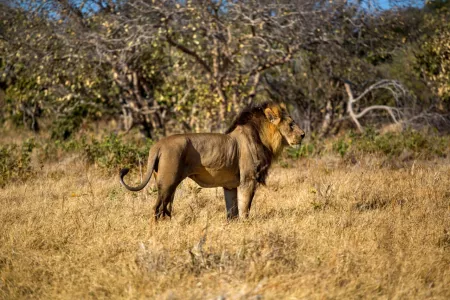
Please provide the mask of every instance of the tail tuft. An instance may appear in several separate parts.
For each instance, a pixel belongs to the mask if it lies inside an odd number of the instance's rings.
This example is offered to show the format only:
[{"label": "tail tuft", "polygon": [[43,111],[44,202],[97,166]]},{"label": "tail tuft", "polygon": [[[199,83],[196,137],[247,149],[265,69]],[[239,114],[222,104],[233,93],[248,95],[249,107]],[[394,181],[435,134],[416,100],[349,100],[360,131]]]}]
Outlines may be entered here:
[{"label": "tail tuft", "polygon": [[129,169],[128,168],[124,168],[120,170],[120,178],[122,178],[129,173]]}]

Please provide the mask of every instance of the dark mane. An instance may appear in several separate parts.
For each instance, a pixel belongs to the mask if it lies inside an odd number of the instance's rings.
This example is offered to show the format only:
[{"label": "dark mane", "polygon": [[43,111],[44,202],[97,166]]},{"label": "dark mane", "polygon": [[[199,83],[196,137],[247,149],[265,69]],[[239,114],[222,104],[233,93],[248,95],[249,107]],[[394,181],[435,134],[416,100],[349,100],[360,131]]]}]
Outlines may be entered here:
[{"label": "dark mane", "polygon": [[[256,162],[255,168],[256,174],[255,174],[257,182],[264,185],[272,162],[273,154],[262,142],[258,133],[258,130],[253,123],[252,125],[253,129],[251,134],[254,142],[252,145],[253,153],[257,163]],[[241,111],[236,117],[230,126],[225,133],[228,134],[235,130],[237,126],[242,125],[249,124],[255,116],[258,117],[265,117],[264,110],[273,103],[268,101],[258,104],[253,104],[248,106]]]},{"label": "dark mane", "polygon": [[225,134],[231,133],[237,126],[246,124],[251,120],[254,115],[260,114],[264,115],[264,109],[268,107],[271,103],[270,101],[267,101],[262,103],[249,105],[243,109],[242,110],[235,118],[229,127],[225,132]]}]

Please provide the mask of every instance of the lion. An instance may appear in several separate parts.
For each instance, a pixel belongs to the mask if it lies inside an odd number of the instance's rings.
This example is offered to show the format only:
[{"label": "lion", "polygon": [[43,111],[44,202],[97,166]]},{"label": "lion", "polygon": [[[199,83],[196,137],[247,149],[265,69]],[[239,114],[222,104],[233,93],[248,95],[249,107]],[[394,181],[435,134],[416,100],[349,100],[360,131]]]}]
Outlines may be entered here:
[{"label": "lion", "polygon": [[248,217],[254,195],[258,184],[265,184],[266,178],[273,159],[279,155],[285,146],[299,145],[306,134],[294,121],[288,112],[285,105],[272,102],[267,102],[260,104],[252,105],[243,110],[236,118],[224,134],[216,133],[200,133],[178,134],[161,139],[150,149],[147,167],[148,171],[142,183],[136,187],[129,186],[124,181],[124,177],[129,171],[128,167],[120,170],[120,183],[130,191],[140,191],[147,185],[154,171],[158,192],[157,202],[154,207],[155,219],[167,216],[171,218],[171,208],[177,186],[186,178],[191,178],[200,186],[206,188],[223,187],[224,191],[227,219],[242,218]]}]

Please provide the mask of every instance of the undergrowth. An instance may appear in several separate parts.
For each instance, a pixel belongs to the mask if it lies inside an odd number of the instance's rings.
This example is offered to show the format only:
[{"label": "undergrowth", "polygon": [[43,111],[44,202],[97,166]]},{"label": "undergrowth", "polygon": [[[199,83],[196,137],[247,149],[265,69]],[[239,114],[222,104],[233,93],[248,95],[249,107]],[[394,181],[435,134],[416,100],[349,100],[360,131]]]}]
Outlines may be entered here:
[{"label": "undergrowth", "polygon": [[36,146],[35,141],[31,139],[27,140],[20,145],[12,144],[0,145],[0,187],[4,186],[7,183],[14,180],[25,180],[32,175],[33,171],[30,165],[31,155],[32,151]]},{"label": "undergrowth", "polygon": [[153,141],[149,139],[129,142],[115,134],[111,134],[100,138],[91,137],[91,138],[84,136],[80,138],[63,141],[44,140],[29,139],[21,144],[17,144],[11,143],[0,146],[0,186],[4,186],[6,183],[17,180],[27,180],[35,171],[32,162],[32,155],[36,156],[40,163],[53,162],[61,160],[67,155],[75,153],[80,155],[81,159],[88,163],[99,167],[108,171],[115,171],[119,168],[136,166],[145,161]]},{"label": "undergrowth", "polygon": [[368,154],[384,155],[393,158],[406,155],[413,158],[431,159],[437,157],[446,157],[450,150],[450,136],[440,136],[433,134],[411,130],[407,130],[400,133],[390,133],[380,134],[369,128],[364,134],[358,134],[351,132],[347,133],[337,138],[326,140],[325,141],[312,138],[308,141],[304,142],[299,148],[291,148],[287,150],[288,156],[295,159],[303,157],[319,156],[332,153],[344,157],[351,154],[359,154],[363,155]]},{"label": "undergrowth", "polygon": [[[32,153],[39,158],[40,163],[59,161],[69,154],[78,154],[87,163],[106,170],[115,172],[119,168],[136,166],[146,161],[148,153],[153,141],[149,139],[130,140],[115,134],[111,134],[101,137],[90,137],[84,136],[67,140],[35,139],[29,139],[20,144],[7,144],[0,146],[0,187],[13,180],[27,180],[34,171],[31,161]],[[311,157],[319,157],[326,154],[338,155],[344,158],[350,155],[379,155],[391,158],[402,157],[428,159],[436,157],[445,157],[450,151],[450,137],[409,130],[399,133],[393,133],[379,134],[369,129],[363,134],[348,133],[337,138],[322,140],[312,137],[297,148],[288,148],[285,153],[289,159],[297,159]]]}]

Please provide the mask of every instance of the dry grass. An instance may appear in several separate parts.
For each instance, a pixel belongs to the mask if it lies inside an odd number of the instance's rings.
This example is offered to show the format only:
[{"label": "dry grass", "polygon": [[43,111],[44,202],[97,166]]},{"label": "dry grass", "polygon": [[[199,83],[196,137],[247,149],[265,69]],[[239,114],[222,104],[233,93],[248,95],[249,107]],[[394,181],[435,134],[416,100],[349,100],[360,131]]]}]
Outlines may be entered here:
[{"label": "dry grass", "polygon": [[191,182],[185,181],[177,191],[172,219],[155,224],[151,219],[155,193],[150,190],[134,194],[121,188],[117,176],[111,176],[72,160],[65,163],[45,166],[34,181],[9,186],[0,190],[0,298],[10,299],[31,298],[73,298],[252,299],[305,298],[310,299],[339,298],[450,299],[450,160],[446,159],[410,163],[391,169],[379,159],[366,157],[355,164],[346,164],[340,159],[328,157],[319,159],[300,160],[287,168],[275,167],[269,177],[267,186],[258,188],[250,220],[227,223],[221,189],[199,189]]}]

